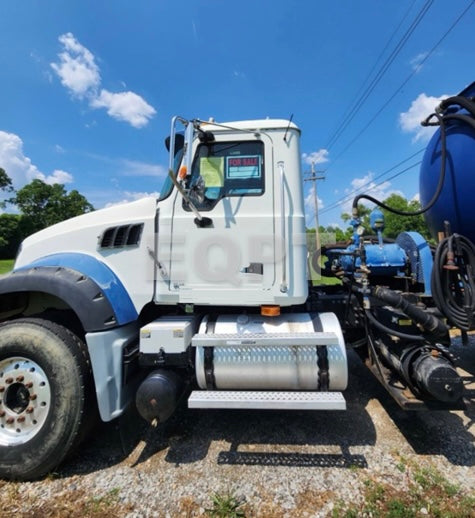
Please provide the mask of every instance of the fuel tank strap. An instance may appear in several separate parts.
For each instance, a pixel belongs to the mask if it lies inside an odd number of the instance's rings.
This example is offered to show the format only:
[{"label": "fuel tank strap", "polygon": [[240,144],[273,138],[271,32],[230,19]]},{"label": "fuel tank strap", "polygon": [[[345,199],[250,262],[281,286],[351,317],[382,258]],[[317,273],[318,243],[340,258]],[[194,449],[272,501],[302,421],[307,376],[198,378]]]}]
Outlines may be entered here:
[{"label": "fuel tank strap", "polygon": [[327,348],[326,346],[317,346],[317,364],[319,369],[318,374],[319,379],[318,382],[318,390],[325,391],[329,390],[329,366]]},{"label": "fuel tank strap", "polygon": [[[216,387],[214,372],[214,348],[210,346],[206,346],[204,349],[204,366],[206,385],[207,390],[214,390]],[[208,321],[206,325],[206,334],[213,334],[215,331],[216,323],[217,319],[217,315],[213,314],[209,316]]]},{"label": "fuel tank strap", "polygon": [[[317,345],[316,349],[317,353],[318,377],[318,390],[323,391],[329,390],[329,370],[328,351],[326,345]],[[320,333],[324,330],[320,319],[318,314],[312,314],[312,322],[314,329],[315,333]]]}]

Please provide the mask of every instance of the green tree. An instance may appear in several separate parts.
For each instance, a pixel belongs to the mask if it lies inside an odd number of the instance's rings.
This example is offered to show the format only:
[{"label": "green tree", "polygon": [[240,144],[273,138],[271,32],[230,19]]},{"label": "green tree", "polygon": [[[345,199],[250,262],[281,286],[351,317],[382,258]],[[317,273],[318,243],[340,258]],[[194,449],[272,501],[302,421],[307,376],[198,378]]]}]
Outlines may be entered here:
[{"label": "green tree", "polygon": [[19,246],[23,239],[34,231],[31,226],[31,222],[23,216],[18,214],[11,214],[5,213],[0,215],[0,259],[10,259],[15,257]]},{"label": "green tree", "polygon": [[[424,238],[428,239],[432,238],[423,215],[422,214],[415,216],[401,216],[386,210],[382,210],[385,220],[385,226],[384,235],[390,238],[395,238],[402,232],[409,230],[419,232]],[[410,201],[399,195],[393,194],[383,201],[385,204],[391,207],[404,212],[414,212],[420,209],[421,207],[419,202],[415,200]]]},{"label": "green tree", "polygon": [[[13,192],[13,187],[11,178],[8,175],[4,169],[0,167],[0,190],[7,192]],[[6,205],[7,200],[4,200],[0,201],[0,208],[4,208]]]},{"label": "green tree", "polygon": [[[361,223],[365,230],[366,235],[372,234],[373,232],[370,226],[369,220],[369,216],[372,210],[372,209],[362,204],[358,204],[358,212],[360,217]],[[348,213],[344,213],[340,215],[344,222],[347,223],[352,219],[352,215]],[[353,233],[353,229],[354,228],[350,227],[351,231],[351,235]]]},{"label": "green tree", "polygon": [[332,243],[339,242],[346,242],[351,238],[353,231],[352,227],[349,227],[345,230],[344,230],[337,226],[329,226],[325,228],[326,235],[333,236]]},{"label": "green tree", "polygon": [[[390,238],[396,238],[401,232],[408,231],[414,231],[418,232],[425,238],[429,240],[431,236],[423,215],[411,216],[402,216],[382,208],[385,222],[384,236]],[[385,204],[400,211],[407,212],[414,212],[420,209],[420,202],[413,200],[408,200],[401,195],[393,194],[384,200]],[[369,217],[373,209],[360,204],[358,207],[362,224],[365,230],[365,235],[371,235],[375,232],[370,228]],[[349,214],[345,213],[340,216],[346,222],[353,217]]]},{"label": "green tree", "polygon": [[4,169],[0,167],[0,189],[8,192],[12,192],[13,190],[12,181]]},{"label": "green tree", "polygon": [[46,227],[62,221],[95,210],[88,200],[76,190],[67,192],[64,185],[58,184],[49,185],[39,179],[35,179],[21,189],[17,191],[16,196],[12,201],[26,218],[31,222],[33,231],[37,231]]}]

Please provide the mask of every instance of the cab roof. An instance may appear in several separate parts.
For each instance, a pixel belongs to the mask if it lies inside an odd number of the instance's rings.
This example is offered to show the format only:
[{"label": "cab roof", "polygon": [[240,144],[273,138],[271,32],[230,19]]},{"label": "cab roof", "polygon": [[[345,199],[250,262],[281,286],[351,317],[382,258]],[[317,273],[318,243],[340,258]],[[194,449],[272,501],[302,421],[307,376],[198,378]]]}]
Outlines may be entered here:
[{"label": "cab roof", "polygon": [[242,130],[259,130],[259,131],[280,129],[284,130],[289,129],[297,130],[300,134],[300,128],[295,124],[285,119],[268,119],[246,120],[227,122],[218,122],[212,119],[208,121],[204,121],[200,124],[203,129],[207,131],[223,131],[235,129]]}]

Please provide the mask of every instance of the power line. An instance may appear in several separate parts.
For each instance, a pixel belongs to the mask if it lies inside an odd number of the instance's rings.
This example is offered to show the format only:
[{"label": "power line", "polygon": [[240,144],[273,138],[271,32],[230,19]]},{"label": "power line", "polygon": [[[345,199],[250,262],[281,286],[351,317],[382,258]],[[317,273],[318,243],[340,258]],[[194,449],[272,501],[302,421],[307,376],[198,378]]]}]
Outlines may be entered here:
[{"label": "power line", "polygon": [[391,53],[380,68],[375,76],[369,85],[357,100],[348,114],[338,128],[330,138],[325,148],[329,149],[335,144],[359,111],[396,58],[414,31],[420,23],[430,8],[434,0],[428,0],[426,2],[402,37],[400,39]]},{"label": "power line", "polygon": [[[352,198],[355,195],[375,181],[383,177],[421,153],[426,149],[424,148],[421,149],[405,159],[399,162],[390,168],[379,174],[364,184],[348,193],[337,201],[332,203],[326,210],[330,210],[338,206]],[[388,181],[386,178],[384,181]]]},{"label": "power line", "polygon": [[[379,179],[388,174],[392,171],[410,160],[425,150],[425,147],[407,158],[383,172],[378,175],[359,187],[348,193],[345,196],[334,202],[329,206],[324,208],[319,212],[322,214],[334,209],[346,202],[352,199],[354,195],[360,193],[364,189],[371,185],[374,181]],[[372,186],[370,191],[386,182],[391,180],[412,169],[421,163],[420,161],[415,163],[400,171],[394,175]]]},{"label": "power line", "polygon": [[[371,69],[364,80],[355,96],[355,99],[359,97],[362,93],[372,75],[380,61],[383,56],[391,43],[412,9],[417,0],[413,0],[413,1],[394,30],[392,34],[386,43],[382,50],[378,56]],[[341,125],[346,119],[353,105],[352,101],[347,107],[341,120],[339,124]]]},{"label": "power line", "polygon": [[[385,180],[374,185],[367,191],[370,192],[373,190],[386,182],[394,179],[409,171],[415,167],[419,166],[422,162],[422,160],[411,165],[399,172]],[[335,207],[331,207],[331,206],[326,209],[322,209],[321,214],[323,214],[334,208],[339,205],[340,205],[345,202],[340,202],[340,203],[335,206]],[[344,201],[348,201],[350,200],[346,200]]]},{"label": "power line", "polygon": [[412,71],[395,91],[387,100],[368,122],[346,146],[333,160],[333,164],[337,160],[351,147],[390,103],[409,81],[416,74],[420,68],[431,56],[442,42],[450,33],[471,8],[475,2],[475,0],[472,0],[443,35],[435,44],[421,61],[416,68]]}]

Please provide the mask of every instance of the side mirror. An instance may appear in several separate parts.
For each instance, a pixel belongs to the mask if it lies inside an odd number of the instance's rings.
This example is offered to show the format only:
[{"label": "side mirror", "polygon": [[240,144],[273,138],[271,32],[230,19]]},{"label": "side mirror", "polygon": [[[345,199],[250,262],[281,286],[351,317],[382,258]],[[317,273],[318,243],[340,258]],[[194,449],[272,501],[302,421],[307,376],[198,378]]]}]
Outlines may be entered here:
[{"label": "side mirror", "polygon": [[[175,147],[174,145],[175,155],[176,155],[178,151],[180,151],[184,146],[184,135],[181,133],[176,133],[175,136]],[[171,137],[169,135],[165,140],[165,146],[168,152],[170,152]]]}]

